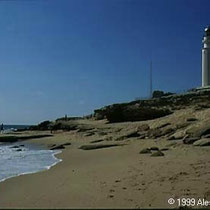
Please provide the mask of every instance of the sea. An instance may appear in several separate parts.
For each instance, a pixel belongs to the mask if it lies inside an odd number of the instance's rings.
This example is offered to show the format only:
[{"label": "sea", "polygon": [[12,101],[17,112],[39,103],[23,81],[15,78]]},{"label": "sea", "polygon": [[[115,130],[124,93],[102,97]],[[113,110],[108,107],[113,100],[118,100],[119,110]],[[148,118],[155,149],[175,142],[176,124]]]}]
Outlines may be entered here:
[{"label": "sea", "polygon": [[[62,151],[58,150],[50,150],[40,145],[28,144],[26,140],[21,142],[11,143],[1,143],[0,146],[0,182],[10,178],[26,174],[36,173],[41,171],[48,170],[53,166],[62,161],[62,160],[54,156]],[[22,125],[4,125],[4,132],[13,132],[17,129],[22,129],[28,126]]]},{"label": "sea", "polygon": [[3,133],[6,133],[18,130],[19,129],[26,129],[30,127],[32,125],[3,125],[3,130],[4,128]]}]

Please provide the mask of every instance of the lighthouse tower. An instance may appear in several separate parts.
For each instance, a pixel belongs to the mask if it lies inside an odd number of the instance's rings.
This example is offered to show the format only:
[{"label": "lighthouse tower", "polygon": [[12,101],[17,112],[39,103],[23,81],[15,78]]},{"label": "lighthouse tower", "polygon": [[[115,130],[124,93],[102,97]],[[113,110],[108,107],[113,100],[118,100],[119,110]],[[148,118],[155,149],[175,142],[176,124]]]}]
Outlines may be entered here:
[{"label": "lighthouse tower", "polygon": [[202,54],[202,87],[205,87],[210,86],[210,27],[206,27],[205,30],[205,34],[202,41],[204,46],[203,45]]}]

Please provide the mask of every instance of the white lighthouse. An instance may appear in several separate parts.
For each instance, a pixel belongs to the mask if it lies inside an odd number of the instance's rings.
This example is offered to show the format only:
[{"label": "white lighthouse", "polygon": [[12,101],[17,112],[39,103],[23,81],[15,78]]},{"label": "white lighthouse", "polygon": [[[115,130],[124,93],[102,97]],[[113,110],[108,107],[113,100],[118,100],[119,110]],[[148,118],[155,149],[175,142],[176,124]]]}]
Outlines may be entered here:
[{"label": "white lighthouse", "polygon": [[205,30],[205,34],[202,41],[203,42],[202,57],[202,87],[205,87],[210,86],[210,27],[206,27]]}]

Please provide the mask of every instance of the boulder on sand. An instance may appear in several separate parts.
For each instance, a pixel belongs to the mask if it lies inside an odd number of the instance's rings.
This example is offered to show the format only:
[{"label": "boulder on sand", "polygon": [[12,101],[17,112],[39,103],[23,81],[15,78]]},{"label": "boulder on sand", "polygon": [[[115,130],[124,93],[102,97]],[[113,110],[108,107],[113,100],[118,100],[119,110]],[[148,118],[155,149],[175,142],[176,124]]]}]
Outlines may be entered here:
[{"label": "boulder on sand", "polygon": [[98,144],[96,145],[83,145],[79,147],[79,149],[86,150],[91,150],[100,149],[113,147],[118,146],[123,146],[119,144]]},{"label": "boulder on sand", "polygon": [[155,151],[159,151],[159,148],[155,146],[154,146],[150,148],[150,150]]},{"label": "boulder on sand", "polygon": [[210,139],[204,138],[206,139],[201,139],[197,141],[196,141],[192,144],[195,146],[210,146]]},{"label": "boulder on sand", "polygon": [[186,144],[192,144],[200,139],[199,137],[188,137],[184,139],[183,138],[183,143]]},{"label": "boulder on sand", "polygon": [[51,145],[53,146],[49,149],[54,150],[61,149],[65,149],[65,146],[69,146],[72,144],[68,142],[60,145]]},{"label": "boulder on sand", "polygon": [[199,137],[210,134],[210,122],[204,122],[204,123],[200,125],[194,126],[187,130],[186,133],[187,135],[188,133],[189,137]]},{"label": "boulder on sand", "polygon": [[141,154],[146,154],[151,153],[151,150],[149,148],[145,148],[141,150],[140,153]]},{"label": "boulder on sand", "polygon": [[164,153],[160,151],[158,151],[154,152],[151,156],[152,157],[157,157],[164,156]]},{"label": "boulder on sand", "polygon": [[185,135],[184,131],[179,131],[175,133],[168,138],[168,140],[177,140],[182,139],[186,136]]}]

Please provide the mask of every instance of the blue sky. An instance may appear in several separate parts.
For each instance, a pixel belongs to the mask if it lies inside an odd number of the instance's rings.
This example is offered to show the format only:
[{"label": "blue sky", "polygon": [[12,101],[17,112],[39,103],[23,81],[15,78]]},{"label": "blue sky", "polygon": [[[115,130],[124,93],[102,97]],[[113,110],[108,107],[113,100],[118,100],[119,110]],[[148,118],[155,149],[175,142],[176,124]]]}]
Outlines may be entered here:
[{"label": "blue sky", "polygon": [[114,103],[130,101],[138,97],[145,97],[149,95],[149,62],[153,61],[153,71],[154,89],[160,89],[166,91],[180,91],[201,85],[201,58],[202,38],[204,29],[210,22],[210,0],[80,0],[33,0],[23,1],[10,1],[0,1],[0,121],[4,123],[17,124],[33,124],[47,119],[52,120],[65,115],[74,116],[80,116],[92,113],[94,109]]}]

